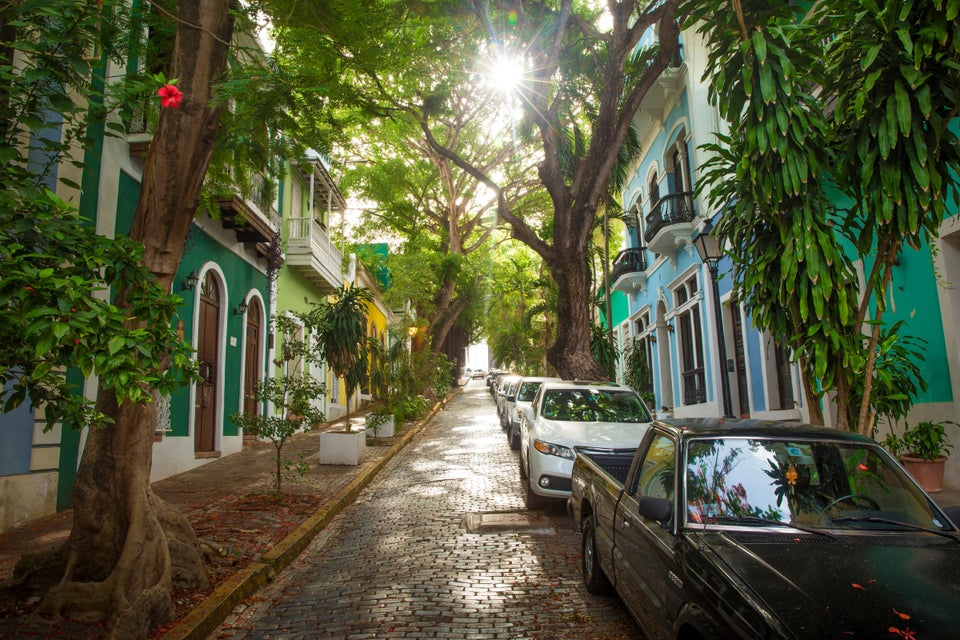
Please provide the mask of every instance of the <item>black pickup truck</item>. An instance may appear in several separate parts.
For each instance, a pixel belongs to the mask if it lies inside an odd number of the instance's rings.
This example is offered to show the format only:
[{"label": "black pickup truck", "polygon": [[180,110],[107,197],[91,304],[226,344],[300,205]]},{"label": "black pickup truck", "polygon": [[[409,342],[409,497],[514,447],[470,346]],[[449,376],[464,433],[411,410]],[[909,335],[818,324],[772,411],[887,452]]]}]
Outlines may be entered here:
[{"label": "black pickup truck", "polygon": [[571,513],[581,527],[582,572],[587,591],[599,594],[613,587],[650,639],[777,638],[920,638],[960,638],[960,536],[954,522],[960,522],[959,508],[941,510],[888,453],[867,437],[820,427],[773,422],[696,419],[654,422],[636,451],[579,451],[572,473]]}]

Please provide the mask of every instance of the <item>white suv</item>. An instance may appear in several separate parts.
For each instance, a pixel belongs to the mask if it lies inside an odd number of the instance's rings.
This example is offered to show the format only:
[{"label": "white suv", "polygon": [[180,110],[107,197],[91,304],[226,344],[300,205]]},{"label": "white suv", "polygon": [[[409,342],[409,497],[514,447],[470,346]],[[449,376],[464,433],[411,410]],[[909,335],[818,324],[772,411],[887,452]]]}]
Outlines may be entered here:
[{"label": "white suv", "polygon": [[548,499],[565,499],[571,494],[571,474],[577,447],[605,450],[636,449],[652,421],[650,413],[638,394],[630,386],[607,382],[560,381],[542,383],[530,406],[523,411],[520,429],[520,474],[524,487],[527,508],[534,509],[544,506]]}]

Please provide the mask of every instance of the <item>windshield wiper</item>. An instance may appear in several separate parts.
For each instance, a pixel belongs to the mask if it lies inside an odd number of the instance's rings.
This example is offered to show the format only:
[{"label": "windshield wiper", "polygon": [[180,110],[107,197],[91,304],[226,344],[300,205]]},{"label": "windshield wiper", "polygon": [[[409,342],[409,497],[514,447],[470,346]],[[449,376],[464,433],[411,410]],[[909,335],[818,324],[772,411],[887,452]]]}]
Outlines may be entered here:
[{"label": "windshield wiper", "polygon": [[870,522],[897,525],[915,531],[924,532],[939,535],[947,538],[956,542],[960,542],[955,532],[944,531],[939,529],[929,528],[916,524],[892,519],[876,517],[841,517],[832,519],[832,523],[855,522]]},{"label": "windshield wiper", "polygon": [[839,537],[828,531],[822,529],[796,524],[754,516],[712,516],[707,518],[703,518],[705,525],[708,520],[714,522],[725,521],[742,524],[753,524],[774,526],[784,528],[791,528],[808,533],[825,536],[835,540]]}]

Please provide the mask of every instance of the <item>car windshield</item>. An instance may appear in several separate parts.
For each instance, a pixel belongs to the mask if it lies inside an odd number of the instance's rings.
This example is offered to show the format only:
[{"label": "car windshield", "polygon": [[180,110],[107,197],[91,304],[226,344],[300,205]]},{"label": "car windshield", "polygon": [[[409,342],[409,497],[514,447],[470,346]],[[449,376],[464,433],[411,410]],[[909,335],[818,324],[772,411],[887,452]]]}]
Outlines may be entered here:
[{"label": "car windshield", "polygon": [[876,445],[836,442],[733,438],[691,440],[687,450],[685,482],[687,508],[685,522],[689,525],[769,524],[773,523],[834,529],[908,530],[912,528],[951,530],[950,524],[940,519],[931,502]]},{"label": "car windshield", "polygon": [[651,417],[637,394],[627,389],[612,390],[608,389],[555,389],[545,393],[542,405],[542,416],[548,420],[582,422],[617,422],[636,423],[651,422]]}]

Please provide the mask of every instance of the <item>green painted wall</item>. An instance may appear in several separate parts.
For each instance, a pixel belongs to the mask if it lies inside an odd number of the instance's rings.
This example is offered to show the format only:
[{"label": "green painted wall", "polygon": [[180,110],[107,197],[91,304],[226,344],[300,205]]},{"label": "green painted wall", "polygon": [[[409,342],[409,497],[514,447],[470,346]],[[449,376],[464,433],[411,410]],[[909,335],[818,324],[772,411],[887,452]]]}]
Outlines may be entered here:
[{"label": "green painted wall", "polygon": [[[227,316],[224,363],[222,434],[226,436],[235,436],[239,434],[238,428],[230,419],[230,415],[239,412],[239,390],[242,384],[240,376],[242,371],[243,317],[233,312],[238,304],[245,299],[250,289],[258,289],[265,303],[269,301],[266,276],[233,253],[225,248],[194,226],[187,240],[188,249],[180,264],[175,282],[182,283],[191,271],[200,274],[203,266],[209,262],[215,262],[222,271],[226,287],[225,298],[221,308]],[[190,414],[188,389],[184,389],[171,397],[171,431],[168,436],[187,436]],[[174,291],[185,299],[180,312],[185,337],[188,341],[193,334],[194,302],[197,290]],[[261,355],[261,362],[266,362],[266,350]]]},{"label": "green painted wall", "polygon": [[[182,290],[182,284],[190,272],[200,274],[205,264],[215,262],[222,272],[226,287],[222,309],[227,316],[224,362],[222,434],[226,436],[239,435],[238,427],[230,420],[230,415],[239,412],[239,390],[242,384],[240,376],[242,371],[243,317],[233,312],[251,289],[257,289],[266,305],[269,301],[266,275],[204,233],[198,226],[194,225],[187,237],[185,252],[176,275],[173,293],[181,296],[184,300],[175,323],[182,322],[184,339],[192,343],[196,290]],[[122,173],[119,188],[117,219],[117,231],[125,233],[129,230],[139,193],[139,184],[131,177]],[[184,437],[189,434],[190,406],[189,389],[184,388],[171,396],[171,430],[166,437]],[[261,355],[261,362],[266,362],[266,341],[264,341],[264,351]]]}]

